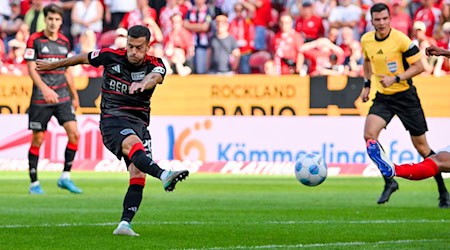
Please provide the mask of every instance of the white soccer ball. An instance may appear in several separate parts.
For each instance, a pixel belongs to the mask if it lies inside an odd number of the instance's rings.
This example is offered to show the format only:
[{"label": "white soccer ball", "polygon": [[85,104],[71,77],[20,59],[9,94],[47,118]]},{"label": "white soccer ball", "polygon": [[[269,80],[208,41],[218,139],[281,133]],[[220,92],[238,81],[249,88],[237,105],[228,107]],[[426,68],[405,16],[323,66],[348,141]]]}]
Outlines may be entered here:
[{"label": "white soccer ball", "polygon": [[327,175],[327,168],[326,164],[324,160],[320,155],[316,154],[303,154],[296,160],[295,165],[295,175],[298,181],[303,184],[307,186],[316,186],[322,183],[326,179]]}]

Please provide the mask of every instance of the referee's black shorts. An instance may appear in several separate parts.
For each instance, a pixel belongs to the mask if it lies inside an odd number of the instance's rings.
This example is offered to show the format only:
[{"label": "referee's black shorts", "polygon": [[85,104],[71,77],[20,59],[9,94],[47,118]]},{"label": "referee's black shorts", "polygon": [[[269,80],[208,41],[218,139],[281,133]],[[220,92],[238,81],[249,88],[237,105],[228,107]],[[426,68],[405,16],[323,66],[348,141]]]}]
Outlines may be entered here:
[{"label": "referee's black shorts", "polygon": [[137,135],[141,140],[148,156],[152,158],[151,143],[151,137],[149,132],[145,124],[133,122],[129,121],[129,120],[117,117],[113,117],[109,118],[105,118],[101,119],[100,124],[100,129],[102,136],[103,142],[106,147],[110,151],[120,160],[123,157],[128,168],[132,161],[127,156],[122,154],[122,143],[125,138],[131,135]]},{"label": "referee's black shorts", "polygon": [[399,118],[407,131],[408,130],[411,136],[419,136],[424,134],[428,129],[423,110],[415,86],[411,85],[408,90],[391,95],[385,95],[377,92],[372,105],[369,111],[369,114],[373,114],[381,117],[386,121],[387,125],[396,114]]}]

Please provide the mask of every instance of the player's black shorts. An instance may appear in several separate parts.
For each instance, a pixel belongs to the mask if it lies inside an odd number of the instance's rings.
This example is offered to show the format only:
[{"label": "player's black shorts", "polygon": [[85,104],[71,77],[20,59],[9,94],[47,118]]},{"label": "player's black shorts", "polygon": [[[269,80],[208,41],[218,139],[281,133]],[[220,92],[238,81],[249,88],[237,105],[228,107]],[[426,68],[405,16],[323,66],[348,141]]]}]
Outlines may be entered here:
[{"label": "player's black shorts", "polygon": [[131,161],[128,157],[122,154],[122,143],[125,138],[131,135],[136,135],[140,138],[143,143],[146,153],[150,157],[152,157],[151,152],[151,137],[147,127],[144,124],[132,122],[126,119],[115,117],[105,118],[100,121],[100,129],[104,145],[120,160],[123,157],[127,166],[130,166]]},{"label": "player's black shorts", "polygon": [[65,102],[53,105],[48,105],[30,104],[28,113],[29,117],[29,129],[36,131],[46,131],[48,123],[53,115],[55,116],[60,126],[69,121],[76,121],[75,111],[72,105],[72,102],[68,101],[70,102]]},{"label": "player's black shorts", "polygon": [[413,136],[419,136],[424,134],[428,129],[424,114],[415,86],[411,86],[408,90],[391,95],[385,95],[377,92],[373,104],[369,110],[369,114],[374,114],[383,118],[386,122],[388,124],[395,115],[397,115],[406,129]]}]

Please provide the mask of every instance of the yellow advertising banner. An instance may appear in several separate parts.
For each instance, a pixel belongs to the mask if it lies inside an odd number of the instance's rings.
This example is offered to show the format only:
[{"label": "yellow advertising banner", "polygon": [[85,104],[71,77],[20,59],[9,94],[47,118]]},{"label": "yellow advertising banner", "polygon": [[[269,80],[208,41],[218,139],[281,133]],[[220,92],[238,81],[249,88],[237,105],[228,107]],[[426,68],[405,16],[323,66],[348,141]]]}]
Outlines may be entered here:
[{"label": "yellow advertising banner", "polygon": [[225,76],[207,75],[194,75],[187,77],[167,77],[162,85],[158,86],[152,98],[152,115],[159,115],[256,115],[279,116],[308,115],[309,97],[309,78],[305,77],[292,76],[286,77],[274,77],[262,75]]},{"label": "yellow advertising banner", "polygon": [[[270,116],[347,115],[356,115],[365,116],[372,102],[362,103],[359,96],[362,86],[362,78],[349,78],[345,76],[319,77],[314,78],[294,76],[286,76],[278,77],[258,75],[220,76],[214,75],[192,75],[187,77],[167,76],[163,84],[158,86],[152,98],[152,115],[168,115],[172,116],[193,115],[207,115]],[[414,77],[414,84],[417,88],[426,116],[431,117],[450,117],[450,76],[443,77]],[[28,108],[32,91],[32,83],[29,77],[0,76],[0,114],[25,114]],[[77,111],[78,114],[95,114],[99,113],[100,98],[102,78],[76,77],[75,81],[80,98],[80,107]],[[373,89],[372,96],[376,93]]]}]

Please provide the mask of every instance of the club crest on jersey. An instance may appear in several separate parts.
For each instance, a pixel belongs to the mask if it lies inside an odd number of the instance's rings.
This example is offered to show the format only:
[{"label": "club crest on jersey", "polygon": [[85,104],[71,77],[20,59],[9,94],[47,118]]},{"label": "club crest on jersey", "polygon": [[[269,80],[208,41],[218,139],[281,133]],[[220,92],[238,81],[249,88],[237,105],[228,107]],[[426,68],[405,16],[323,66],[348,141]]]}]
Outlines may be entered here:
[{"label": "club crest on jersey", "polygon": [[93,59],[99,56],[100,52],[100,50],[96,50],[92,51],[91,55],[91,59]]},{"label": "club crest on jersey", "polygon": [[398,65],[397,62],[393,61],[391,62],[387,62],[387,64],[388,68],[391,73],[395,73],[398,69]]},{"label": "club crest on jersey", "polygon": [[164,75],[165,73],[165,69],[162,67],[158,66],[158,67],[153,68],[152,73],[158,73]]},{"label": "club crest on jersey", "polygon": [[34,59],[35,55],[35,50],[32,48],[28,48],[25,50],[24,57],[26,59]]},{"label": "club crest on jersey", "polygon": [[133,72],[131,73],[131,77],[133,81],[142,81],[145,77],[145,72],[143,71],[139,72]]}]

